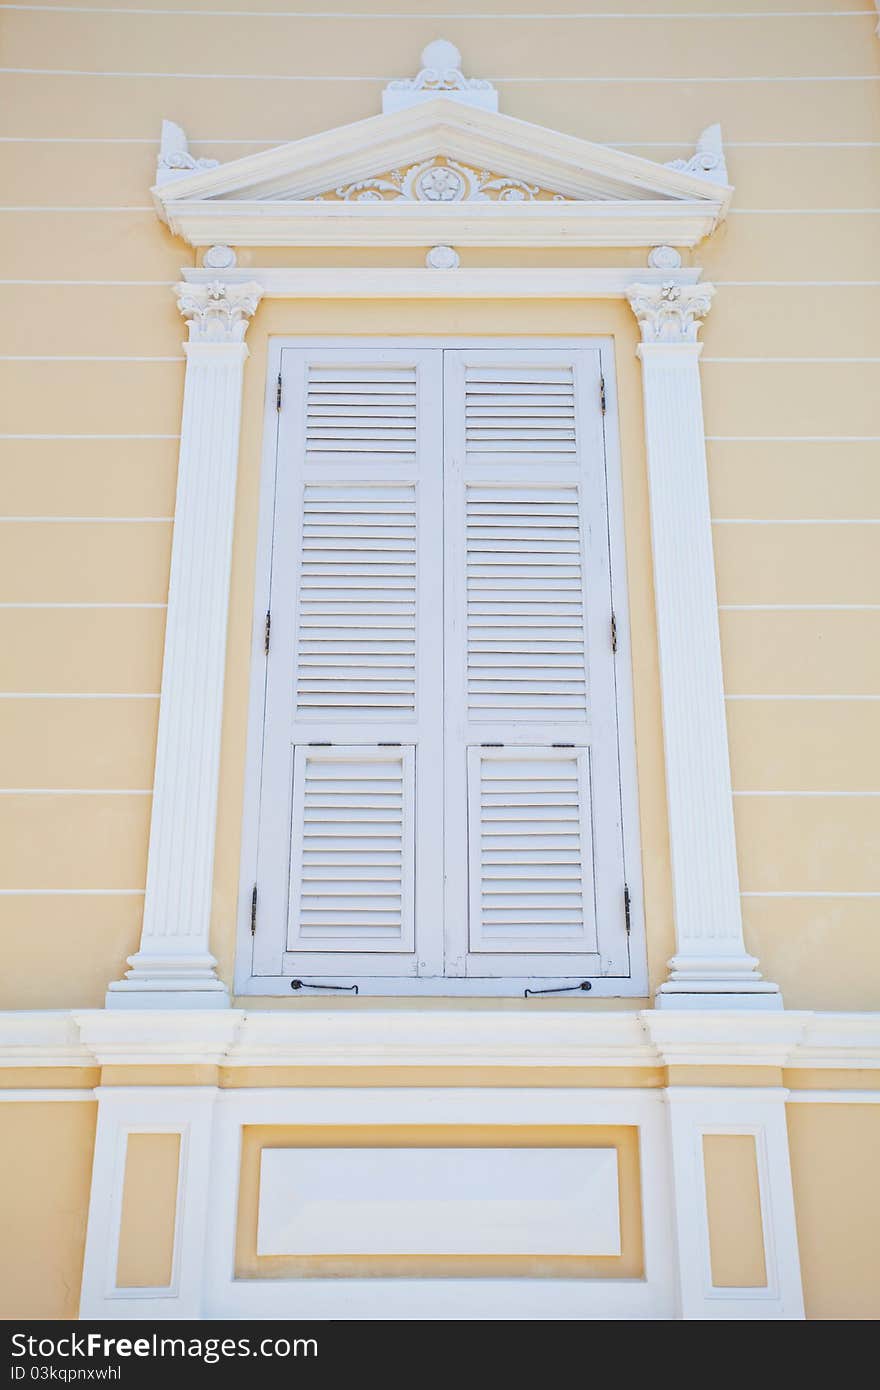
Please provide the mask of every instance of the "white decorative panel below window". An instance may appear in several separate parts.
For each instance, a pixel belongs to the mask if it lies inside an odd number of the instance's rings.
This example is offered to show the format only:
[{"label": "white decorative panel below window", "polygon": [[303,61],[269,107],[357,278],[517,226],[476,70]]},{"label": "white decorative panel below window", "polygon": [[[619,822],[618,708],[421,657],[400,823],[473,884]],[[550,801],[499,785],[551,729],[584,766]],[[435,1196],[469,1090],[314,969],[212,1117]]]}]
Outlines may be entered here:
[{"label": "white decorative panel below window", "polygon": [[295,750],[288,951],[412,951],[414,931],[414,752],[413,748],[335,747],[300,747]]},{"label": "white decorative panel below window", "polygon": [[615,1256],[621,1254],[618,1158],[615,1148],[264,1148],[261,1155],[257,1248],[258,1255],[326,1255],[425,1254]]}]

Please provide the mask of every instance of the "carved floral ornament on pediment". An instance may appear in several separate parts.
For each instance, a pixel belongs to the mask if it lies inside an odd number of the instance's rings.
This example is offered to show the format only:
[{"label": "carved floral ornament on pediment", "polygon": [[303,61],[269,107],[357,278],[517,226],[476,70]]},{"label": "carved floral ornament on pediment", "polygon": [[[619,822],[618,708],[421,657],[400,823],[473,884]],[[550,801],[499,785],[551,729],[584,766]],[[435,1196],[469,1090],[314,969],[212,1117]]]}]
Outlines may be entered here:
[{"label": "carved floral ornament on pediment", "polygon": [[571,201],[564,195],[520,179],[473,167],[456,160],[439,155],[404,168],[392,170],[379,175],[338,186],[335,190],[318,195],[313,201],[378,202],[413,201],[431,203],[484,202]]}]

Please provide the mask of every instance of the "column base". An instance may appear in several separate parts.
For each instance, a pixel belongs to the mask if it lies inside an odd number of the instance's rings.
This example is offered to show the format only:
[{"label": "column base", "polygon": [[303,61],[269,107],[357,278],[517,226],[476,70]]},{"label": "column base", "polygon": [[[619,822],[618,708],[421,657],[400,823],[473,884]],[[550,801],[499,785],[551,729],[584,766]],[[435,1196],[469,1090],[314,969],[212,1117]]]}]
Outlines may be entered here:
[{"label": "column base", "polygon": [[193,956],[162,956],[139,952],[127,961],[132,967],[123,980],[111,982],[105,998],[105,1007],[129,1009],[220,1009],[230,1007],[229,989],[215,974],[216,959],[208,954]]},{"label": "column base", "polygon": [[782,994],[776,984],[762,979],[758,971],[756,958],[744,954],[726,958],[711,957],[677,956],[669,960],[670,977],[655,993],[655,1007],[685,1009],[726,1009],[737,1008],[783,1010]]}]

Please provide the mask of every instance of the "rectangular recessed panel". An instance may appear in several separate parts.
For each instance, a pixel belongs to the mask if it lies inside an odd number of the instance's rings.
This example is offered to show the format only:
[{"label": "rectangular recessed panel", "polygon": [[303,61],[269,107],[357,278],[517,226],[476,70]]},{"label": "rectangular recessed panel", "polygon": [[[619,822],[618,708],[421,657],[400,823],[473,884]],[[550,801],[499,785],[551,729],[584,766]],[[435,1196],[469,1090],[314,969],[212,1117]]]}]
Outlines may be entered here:
[{"label": "rectangular recessed panel", "polygon": [[345,747],[295,749],[291,859],[291,882],[288,951],[412,951],[414,935],[414,849],[413,840],[414,750],[410,748]]},{"label": "rectangular recessed panel", "polygon": [[298,718],[351,720],[366,717],[389,719],[414,715],[416,695],[417,540],[416,488],[412,485],[328,486],[305,485],[296,649],[296,698]]},{"label": "rectangular recessed panel", "polygon": [[351,366],[310,366],[308,372],[306,411],[306,459],[309,464],[364,464],[365,471],[376,462],[413,464],[416,456],[417,406],[416,367],[378,364]]},{"label": "rectangular recessed panel", "polygon": [[257,1247],[258,1255],[302,1254],[554,1254],[580,1256],[621,1254],[617,1150],[613,1149],[328,1148],[262,1150]]},{"label": "rectangular recessed panel", "polygon": [[466,454],[469,462],[494,462],[505,455],[520,463],[575,463],[577,450],[574,375],[571,367],[528,366],[482,367],[471,365],[466,368],[465,391]]},{"label": "rectangular recessed panel", "polygon": [[469,487],[466,496],[467,682],[470,719],[479,720],[584,721],[587,711],[587,678],[581,523],[578,487]]},{"label": "rectangular recessed panel", "polygon": [[469,749],[470,949],[476,952],[581,952],[597,950],[592,897],[592,848],[590,822],[588,750],[511,748],[503,750]]}]

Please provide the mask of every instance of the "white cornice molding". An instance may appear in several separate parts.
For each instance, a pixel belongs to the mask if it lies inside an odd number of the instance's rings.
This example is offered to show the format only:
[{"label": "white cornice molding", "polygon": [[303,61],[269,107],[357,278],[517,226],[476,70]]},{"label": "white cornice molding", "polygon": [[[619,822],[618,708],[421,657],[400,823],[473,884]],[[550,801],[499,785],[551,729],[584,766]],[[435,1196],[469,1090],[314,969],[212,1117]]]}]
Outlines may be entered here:
[{"label": "white cornice molding", "polygon": [[441,244],[457,246],[561,248],[638,247],[664,244],[691,248],[713,231],[721,215],[715,205],[697,201],[677,200],[534,201],[513,204],[497,202],[428,203],[290,202],[281,201],[189,199],[166,205],[165,218],[171,230],[195,247],[214,245],[296,247],[325,246],[427,246]]},{"label": "white cornice molding", "polygon": [[[636,278],[642,287],[659,288],[663,285],[689,286],[697,283],[702,272],[699,268],[674,270],[619,268],[465,268],[436,270],[416,268],[323,268],[250,267],[225,270],[222,278],[226,285],[250,284],[266,298],[313,299],[403,298],[408,299],[532,299],[620,299],[627,296]],[[217,277],[217,271],[209,267],[184,267],[180,272],[187,286],[209,286]]]},{"label": "white cornice molding", "polygon": [[210,1064],[234,1067],[295,1066],[472,1066],[555,1067],[762,1066],[827,1069],[880,1069],[880,1013],[769,1012],[743,1009],[695,1011],[616,1011],[468,1009],[307,1008],[279,1011],[216,1010],[99,1010],[0,1013],[0,1068]]}]

